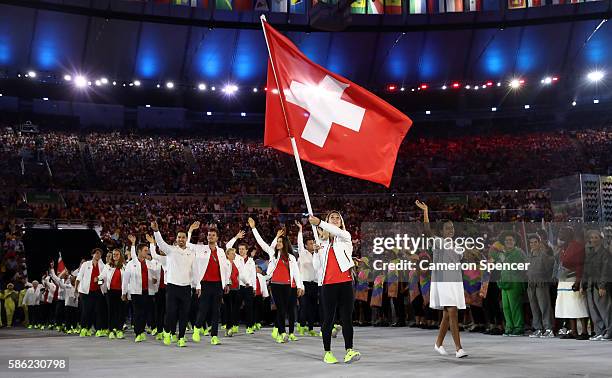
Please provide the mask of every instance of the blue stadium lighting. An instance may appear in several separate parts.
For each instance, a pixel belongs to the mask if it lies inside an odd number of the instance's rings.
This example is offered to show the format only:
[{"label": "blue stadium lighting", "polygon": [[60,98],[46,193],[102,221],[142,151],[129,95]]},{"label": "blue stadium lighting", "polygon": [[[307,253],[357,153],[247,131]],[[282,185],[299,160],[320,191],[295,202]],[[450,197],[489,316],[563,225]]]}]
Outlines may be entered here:
[{"label": "blue stadium lighting", "polygon": [[65,81],[70,81],[72,80],[72,76],[68,74],[65,74],[67,75],[63,75],[65,76],[63,77]]},{"label": "blue stadium lighting", "polygon": [[225,93],[229,95],[233,95],[234,93],[238,91],[238,87],[236,85],[232,84],[228,84],[221,90]]},{"label": "blue stadium lighting", "polygon": [[136,86],[139,87],[141,84],[142,83],[138,80],[136,80],[132,83]]},{"label": "blue stadium lighting", "polygon": [[605,76],[604,72],[597,70],[595,71],[589,72],[587,76],[588,80],[595,83],[601,81],[604,77]]},{"label": "blue stadium lighting", "polygon": [[35,71],[28,71],[27,76],[31,78],[36,78],[37,74]]}]

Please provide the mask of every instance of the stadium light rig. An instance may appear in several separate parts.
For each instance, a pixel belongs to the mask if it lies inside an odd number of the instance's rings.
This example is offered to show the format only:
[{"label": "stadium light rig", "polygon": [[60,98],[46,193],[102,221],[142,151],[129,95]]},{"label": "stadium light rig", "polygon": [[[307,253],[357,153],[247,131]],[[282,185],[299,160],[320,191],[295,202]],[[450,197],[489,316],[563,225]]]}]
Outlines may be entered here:
[{"label": "stadium light rig", "polygon": [[86,78],[83,76],[79,75],[78,77],[77,75],[74,81],[76,87],[81,88],[82,88],[86,86],[88,82]]},{"label": "stadium light rig", "polygon": [[387,91],[391,92],[395,92],[397,90],[397,86],[394,84],[388,84],[386,90],[387,88]]},{"label": "stadium light rig", "polygon": [[456,89],[460,88],[460,86],[461,86],[459,82],[454,82],[452,85],[453,88]]},{"label": "stadium light rig", "polygon": [[72,80],[72,76],[68,74],[65,74],[63,78],[64,78],[65,81],[70,81]]},{"label": "stadium light rig", "polygon": [[133,84],[138,87],[142,84],[141,83],[139,80],[134,80]]},{"label": "stadium light rig", "polygon": [[198,90],[203,91],[207,90],[206,89],[206,85],[203,83],[199,83],[198,86]]},{"label": "stadium light rig", "polygon": [[587,76],[588,80],[594,83],[601,81],[604,77],[605,76],[604,72],[597,70],[595,71],[589,72]]},{"label": "stadium light rig", "polygon": [[509,86],[513,89],[517,89],[522,86],[525,82],[524,79],[515,78],[510,81]]},{"label": "stadium light rig", "polygon": [[174,87],[174,83],[171,81],[170,81],[166,83],[166,88],[169,89],[173,89]]},{"label": "stadium light rig", "polygon": [[36,78],[37,74],[35,71],[28,71],[27,76],[31,78]]},{"label": "stadium light rig", "polygon": [[236,85],[232,84],[227,84],[222,90],[225,94],[229,95],[233,95],[234,94],[238,91],[238,87]]}]

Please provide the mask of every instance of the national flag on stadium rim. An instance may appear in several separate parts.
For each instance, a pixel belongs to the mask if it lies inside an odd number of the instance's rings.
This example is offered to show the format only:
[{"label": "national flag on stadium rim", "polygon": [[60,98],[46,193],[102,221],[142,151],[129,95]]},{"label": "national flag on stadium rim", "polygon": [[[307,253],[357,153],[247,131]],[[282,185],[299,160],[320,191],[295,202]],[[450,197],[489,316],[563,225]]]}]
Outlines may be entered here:
[{"label": "national flag on stadium rim", "polygon": [[253,6],[253,4],[252,0],[233,0],[233,10],[238,11],[251,11]]},{"label": "national flag on stadium rim", "polygon": [[440,13],[440,9],[442,9],[443,10],[445,8],[440,8],[440,2],[437,0],[427,0],[427,12],[430,14]]},{"label": "national flag on stadium rim", "polygon": [[440,4],[440,9],[441,11],[450,12],[463,12],[463,0],[439,0]]},{"label": "national flag on stadium rim", "polygon": [[[469,0],[469,11],[481,11],[482,9],[482,0]],[[541,0],[536,0],[539,1]]]},{"label": "national flag on stadium rim", "polygon": [[384,0],[385,8],[385,14],[396,15],[401,15],[402,13],[402,0]]},{"label": "national flag on stadium rim", "polygon": [[425,14],[427,11],[427,4],[426,0],[408,0],[410,1],[409,12],[411,14]]},{"label": "national flag on stadium rim", "polygon": [[351,13],[354,14],[365,14],[366,10],[366,0],[357,0],[352,3],[351,4]]},{"label": "national flag on stadium rim", "polygon": [[268,4],[266,0],[257,0],[255,1],[254,10],[259,11],[269,11],[269,9]]},{"label": "national flag on stadium rim", "polygon": [[274,12],[283,13],[287,13],[287,4],[288,0],[270,0],[271,2],[271,11]]},{"label": "national flag on stadium rim", "polygon": [[218,10],[224,10],[231,11],[232,9],[232,4],[231,0],[216,0],[215,5],[215,9]]},{"label": "national flag on stadium rim", "polygon": [[306,11],[306,2],[303,0],[290,0],[290,13],[295,14],[304,14]]},{"label": "national flag on stadium rim", "polygon": [[367,0],[367,13],[370,14],[383,14],[384,12],[384,8],[383,1],[385,0]]},{"label": "national flag on stadium rim", "polygon": [[531,7],[539,7],[545,5],[543,1],[541,0],[528,0],[528,6]]},{"label": "national flag on stadium rim", "polygon": [[58,252],[59,255],[56,268],[56,273],[59,274],[65,270],[65,265],[62,258],[61,253],[62,252]]},{"label": "national flag on stadium rim", "polygon": [[[525,8],[526,6],[526,0],[508,0],[508,8],[511,9],[516,9]],[[558,1],[560,0],[552,0],[554,1]],[[564,0],[562,0],[559,1],[563,1]]]},{"label": "national flag on stadium rim", "polygon": [[268,66],[264,145],[293,154],[292,137],[295,140],[301,159],[335,172],[389,186],[400,145],[412,124],[411,119],[380,98],[345,78],[335,74],[308,59],[290,40],[272,27],[267,22],[263,22],[270,54]]}]

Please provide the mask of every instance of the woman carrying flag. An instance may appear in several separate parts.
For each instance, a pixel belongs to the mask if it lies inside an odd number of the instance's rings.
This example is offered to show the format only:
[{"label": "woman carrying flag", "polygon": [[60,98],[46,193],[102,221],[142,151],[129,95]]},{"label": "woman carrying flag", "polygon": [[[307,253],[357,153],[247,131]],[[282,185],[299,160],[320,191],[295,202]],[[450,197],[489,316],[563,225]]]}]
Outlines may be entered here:
[{"label": "woman carrying flag", "polygon": [[319,276],[317,281],[321,287],[321,304],[323,308],[323,317],[322,334],[325,353],[324,362],[332,364],[339,362],[331,351],[332,329],[334,325],[334,319],[337,307],[339,311],[346,351],[344,362],[351,363],[360,359],[360,353],[353,349],[353,331],[352,316],[354,305],[354,298],[352,272],[351,268],[354,266],[352,255],[353,248],[351,234],[346,230],[344,222],[340,213],[332,210],[327,216],[325,221],[313,216],[309,216],[310,224],[318,227],[320,242],[315,249],[317,251],[313,257],[313,265]]}]

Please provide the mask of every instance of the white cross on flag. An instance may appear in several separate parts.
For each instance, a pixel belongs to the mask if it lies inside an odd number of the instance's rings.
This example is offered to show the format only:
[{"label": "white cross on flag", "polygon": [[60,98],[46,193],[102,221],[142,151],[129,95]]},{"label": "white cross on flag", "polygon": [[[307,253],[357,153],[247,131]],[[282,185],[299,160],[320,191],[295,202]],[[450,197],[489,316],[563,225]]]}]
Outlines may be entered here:
[{"label": "white cross on flag", "polygon": [[[413,122],[408,117],[380,98],[352,82],[327,70],[311,61],[287,38],[270,26],[267,22],[263,22],[271,57],[276,75],[276,80],[269,60],[268,67],[265,131],[264,144],[292,155],[291,137],[295,137],[301,159],[339,173],[383,184],[389,187],[399,147]],[[286,123],[281,100],[287,119]]]}]

